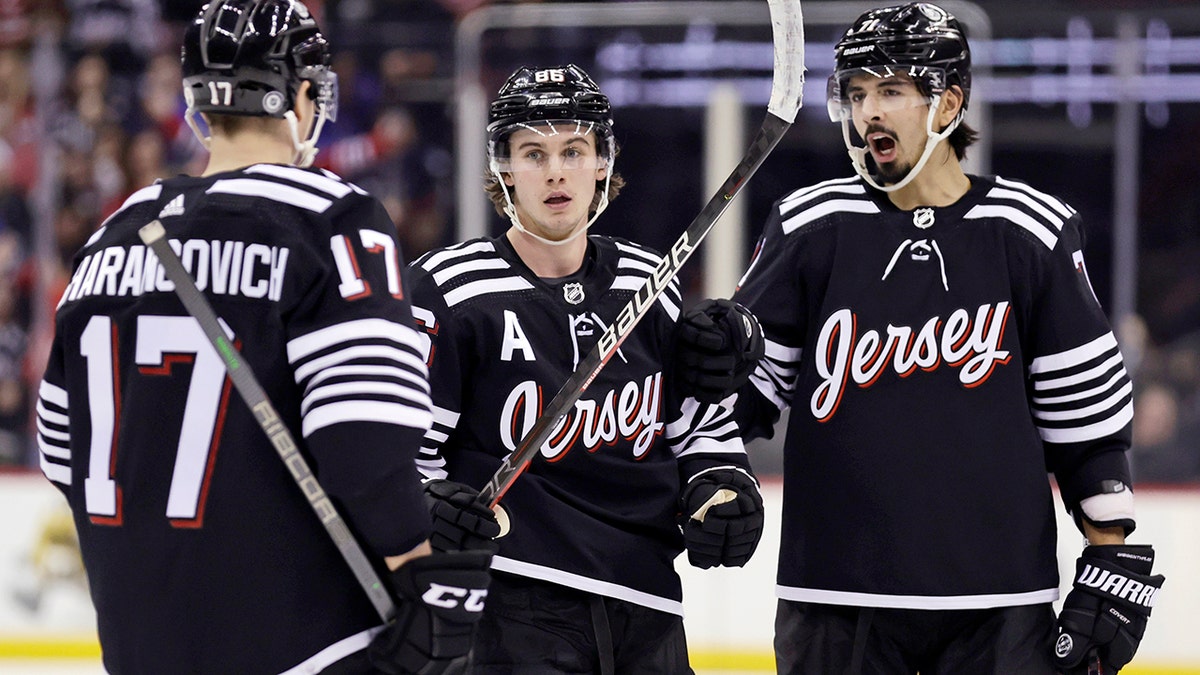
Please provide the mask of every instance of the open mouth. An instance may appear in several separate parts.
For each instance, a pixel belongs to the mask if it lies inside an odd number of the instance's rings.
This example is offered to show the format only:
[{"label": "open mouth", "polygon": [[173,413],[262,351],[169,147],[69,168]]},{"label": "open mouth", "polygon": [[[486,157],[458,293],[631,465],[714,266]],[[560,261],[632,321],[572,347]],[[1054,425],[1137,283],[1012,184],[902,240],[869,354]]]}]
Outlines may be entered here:
[{"label": "open mouth", "polygon": [[551,207],[560,207],[569,203],[572,201],[571,197],[561,193],[556,193],[545,199],[543,203]]},{"label": "open mouth", "polygon": [[871,152],[877,163],[890,162],[896,158],[896,142],[894,138],[885,134],[879,133],[868,135],[867,142]]}]

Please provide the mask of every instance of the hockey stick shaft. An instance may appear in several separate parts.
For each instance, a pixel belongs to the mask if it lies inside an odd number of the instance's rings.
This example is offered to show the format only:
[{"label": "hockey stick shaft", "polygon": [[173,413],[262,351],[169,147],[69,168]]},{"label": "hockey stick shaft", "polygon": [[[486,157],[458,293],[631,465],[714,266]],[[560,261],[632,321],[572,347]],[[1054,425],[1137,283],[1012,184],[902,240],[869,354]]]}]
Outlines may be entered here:
[{"label": "hockey stick shaft", "polygon": [[316,478],[294,439],[249,366],[223,329],[210,303],[200,291],[165,237],[165,229],[159,220],[155,220],[139,229],[139,236],[155,253],[169,280],[174,284],[176,293],[191,316],[195,318],[224,363],[228,374],[243,400],[269,439],[382,619],[387,622],[396,614],[394,602],[364,552]]},{"label": "hockey stick shaft", "polygon": [[646,282],[623,308],[595,345],[555,395],[514,451],[507,456],[490,480],[480,491],[477,502],[494,507],[529,464],[575,404],[694,252],[738,193],[778,143],[793,121],[801,102],[803,82],[803,26],[799,0],[769,0],[775,49],[772,91],[767,115],[756,137],[735,169],[658,264]]}]

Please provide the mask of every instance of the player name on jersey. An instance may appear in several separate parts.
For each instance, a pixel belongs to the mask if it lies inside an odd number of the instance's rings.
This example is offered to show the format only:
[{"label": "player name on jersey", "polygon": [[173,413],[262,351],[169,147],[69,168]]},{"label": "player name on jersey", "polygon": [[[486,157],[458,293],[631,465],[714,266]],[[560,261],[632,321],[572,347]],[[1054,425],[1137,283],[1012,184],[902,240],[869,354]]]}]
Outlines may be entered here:
[{"label": "player name on jersey", "polygon": [[817,355],[816,370],[823,380],[811,397],[810,410],[818,420],[825,421],[834,416],[848,378],[861,388],[871,387],[890,364],[899,377],[906,377],[918,368],[927,371],[937,370],[942,364],[959,369],[959,381],[967,388],[978,386],[987,379],[996,365],[1009,363],[1010,353],[1000,348],[1009,312],[1009,302],[978,306],[973,317],[966,309],[956,309],[944,322],[940,316],[931,317],[919,329],[889,324],[883,332],[873,329],[857,334],[857,318],[851,309],[840,309],[829,316],[820,331],[815,350]]},{"label": "player name on jersey", "polygon": [[[239,295],[254,299],[279,300],[289,255],[289,248],[242,241],[192,239],[183,242],[173,239],[169,243],[194,279],[198,288],[219,295]],[[151,292],[172,292],[175,284],[168,279],[154,252],[141,244],[127,247],[114,246],[101,249],[85,257],[79,265],[63,294],[58,306],[88,296],[136,296]]]}]

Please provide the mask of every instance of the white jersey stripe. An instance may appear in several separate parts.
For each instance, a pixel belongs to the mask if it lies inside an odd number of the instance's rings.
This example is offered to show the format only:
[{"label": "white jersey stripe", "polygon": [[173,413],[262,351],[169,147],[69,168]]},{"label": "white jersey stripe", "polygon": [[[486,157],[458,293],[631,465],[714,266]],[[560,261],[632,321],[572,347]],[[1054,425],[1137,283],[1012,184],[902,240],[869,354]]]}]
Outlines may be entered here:
[{"label": "white jersey stripe", "polygon": [[206,191],[207,193],[230,194],[259,197],[320,213],[324,212],[332,205],[333,201],[301,189],[270,181],[247,178],[217,180]]},{"label": "white jersey stripe", "polygon": [[323,649],[316,654],[290,669],[279,675],[309,675],[320,672],[333,664],[349,655],[367,648],[375,635],[382,630],[385,626],[378,626],[347,637]]},{"label": "white jersey stripe", "polygon": [[253,173],[273,176],[300,183],[331,195],[336,199],[344,197],[352,191],[350,187],[341,181],[332,179],[297,168],[263,164],[250,167],[245,169],[245,173]]},{"label": "white jersey stripe", "polygon": [[643,272],[648,276],[653,274],[656,265],[646,263],[644,261],[631,258],[621,258],[618,262],[618,269],[630,269]]},{"label": "white jersey stripe", "polygon": [[880,212],[879,208],[872,201],[857,199],[831,199],[808,208],[790,217],[782,222],[783,233],[788,234],[824,216],[837,212],[847,212],[869,214]]},{"label": "white jersey stripe", "polygon": [[495,252],[492,242],[483,242],[478,242],[468,245],[460,245],[448,248],[432,254],[421,262],[420,266],[424,269],[431,271],[445,262],[457,258],[477,253],[490,252]]},{"label": "white jersey stripe", "polygon": [[1132,394],[1132,382],[1127,382],[1124,386],[1100,402],[1079,408],[1066,410],[1053,411],[1033,410],[1035,418],[1046,421],[1061,421],[1085,418],[1111,409],[1122,399]]},{"label": "white jersey stripe", "polygon": [[381,345],[360,345],[343,349],[306,362],[295,369],[294,375],[298,384],[303,382],[307,377],[324,368],[349,362],[358,359],[373,359],[384,358],[416,369],[423,374],[427,372],[427,367],[423,360],[410,352],[397,348]]},{"label": "white jersey stripe", "polygon": [[1080,427],[1056,428],[1038,427],[1039,434],[1044,441],[1054,443],[1075,443],[1095,440],[1116,433],[1132,420],[1133,414],[1133,405],[1131,401],[1116,414],[1096,423]]},{"label": "white jersey stripe", "polygon": [[384,382],[360,382],[330,383],[319,387],[310,387],[301,404],[301,414],[305,415],[323,400],[334,397],[350,395],[377,394],[402,398],[413,404],[428,408],[433,406],[429,396],[421,392],[399,384]]},{"label": "white jersey stripe", "polygon": [[57,483],[68,486],[72,484],[70,468],[66,466],[49,462],[44,456],[40,458],[39,465],[44,475],[50,480]]},{"label": "white jersey stripe", "polygon": [[108,223],[119,214],[126,210],[130,207],[137,204],[158,199],[160,197],[162,188],[161,184],[156,184],[139,189],[128,197],[118,210],[111,214],[103,222],[98,230],[86,242],[85,247],[91,244],[101,236]]},{"label": "white jersey stripe", "polygon": [[71,437],[69,433],[53,430],[46,427],[42,419],[36,419],[36,426],[40,436],[43,436],[48,439],[69,442]]},{"label": "white jersey stripe", "polygon": [[448,281],[456,277],[467,273],[485,270],[507,270],[512,268],[508,262],[501,258],[489,258],[480,260],[470,260],[448,266],[436,272],[431,275],[439,287]]},{"label": "white jersey stripe", "polygon": [[498,555],[493,558],[492,569],[553,583],[576,589],[581,591],[614,598],[660,611],[681,616],[683,615],[683,607],[681,602],[643,592],[624,586],[594,579],[552,568],[513,559]]},{"label": "white jersey stripe", "polygon": [[791,601],[852,606],[931,610],[988,609],[997,607],[1016,606],[1050,603],[1058,599],[1060,591],[1056,588],[1020,593],[975,595],[941,596],[889,595],[805,588],[776,585],[776,597]]},{"label": "white jersey stripe", "polygon": [[56,446],[46,442],[40,433],[37,437],[37,443],[41,453],[47,456],[65,460],[71,460],[72,454],[69,447]]},{"label": "white jersey stripe", "polygon": [[1022,192],[1001,188],[992,188],[988,193],[988,198],[1012,200],[1020,202],[1036,212],[1052,225],[1057,230],[1061,230],[1066,221],[1048,209],[1039,202]]},{"label": "white jersey stripe", "polygon": [[525,290],[534,288],[532,284],[520,277],[507,277],[493,280],[482,280],[468,283],[446,292],[444,298],[448,306],[452,307],[467,300],[484,295]]},{"label": "white jersey stripe", "polygon": [[1043,223],[1015,207],[991,204],[981,204],[973,207],[964,215],[964,219],[1000,218],[1007,220],[1031,233],[1050,249],[1054,248],[1057,242],[1057,236]]},{"label": "white jersey stripe", "polygon": [[379,318],[370,318],[343,322],[320,329],[290,340],[287,345],[288,361],[294,363],[317,351],[346,342],[364,339],[381,338],[416,349],[420,347],[417,331],[406,325]]},{"label": "white jersey stripe", "polygon": [[345,365],[326,368],[313,375],[307,384],[310,389],[320,382],[333,377],[361,376],[384,377],[394,380],[404,380],[418,386],[421,391],[428,393],[430,387],[426,376],[412,371],[392,366],[376,365]]},{"label": "white jersey stripe", "polygon": [[36,405],[36,411],[38,416],[50,423],[62,426],[69,425],[69,416],[49,410],[43,403],[44,399],[39,399]]},{"label": "white jersey stripe", "polygon": [[[1088,382],[1100,377],[1109,370],[1122,363],[1121,355],[1116,354],[1098,365],[1085,371],[1068,376],[1052,379],[1038,380],[1034,381],[1034,389],[1040,391],[1049,391]],[[1128,376],[1123,366],[1119,369],[1119,376],[1123,377]]]},{"label": "white jersey stripe", "polygon": [[67,391],[48,382],[43,380],[40,385],[39,390],[39,394],[40,398],[57,406],[65,409],[69,407],[68,402],[69,401]]},{"label": "white jersey stripe", "polygon": [[1126,377],[1124,369],[1111,376],[1106,382],[1094,387],[1075,393],[1057,396],[1051,396],[1041,397],[1035,396],[1031,399],[1034,405],[1041,406],[1045,406],[1071,402],[1088,398],[1101,394],[1116,385]]},{"label": "white jersey stripe", "polygon": [[834,184],[832,185],[816,186],[812,189],[806,190],[798,194],[794,193],[780,202],[779,209],[781,216],[786,216],[788,212],[793,210],[801,205],[826,194],[841,194],[860,195],[865,194],[865,187],[860,184]]},{"label": "white jersey stripe", "polygon": [[1117,342],[1113,333],[1109,332],[1089,342],[1069,350],[1034,358],[1029,367],[1030,374],[1034,374],[1072,368],[1102,355],[1117,347]]},{"label": "white jersey stripe", "polygon": [[865,194],[865,188],[857,177],[848,177],[846,178],[833,179],[797,189],[785,196],[780,202],[782,204],[786,202],[797,203],[805,196],[829,187],[842,186],[850,186],[857,185],[859,189],[855,192],[859,194]]},{"label": "white jersey stripe", "polygon": [[613,240],[613,244],[623,253],[631,255],[645,260],[656,266],[662,260],[662,256],[660,256],[647,250],[618,241]]},{"label": "white jersey stripe", "polygon": [[1074,215],[1075,210],[1050,194],[1040,191],[1028,185],[1023,183],[1002,178],[997,176],[996,183],[1000,185],[1024,192],[1046,204],[1059,213],[1065,220]]},{"label": "white jersey stripe", "polygon": [[424,430],[429,427],[432,417],[427,408],[377,401],[344,401],[318,407],[303,417],[302,436],[307,437],[319,429],[336,424],[351,422],[378,422]]}]

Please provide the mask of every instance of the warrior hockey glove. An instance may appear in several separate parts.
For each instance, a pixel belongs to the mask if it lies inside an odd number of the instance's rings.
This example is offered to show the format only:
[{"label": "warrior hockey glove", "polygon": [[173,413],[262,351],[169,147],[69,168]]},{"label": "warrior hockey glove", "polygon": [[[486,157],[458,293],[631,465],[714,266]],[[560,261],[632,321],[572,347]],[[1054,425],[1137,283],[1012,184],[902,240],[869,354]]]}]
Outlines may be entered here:
[{"label": "warrior hockey glove", "polygon": [[368,653],[372,666],[389,675],[448,675],[468,672],[470,655],[478,622],[482,616],[490,578],[491,554],[482,550],[448,553],[437,553],[410,560],[390,575],[390,585],[398,599],[397,616],[371,642]]},{"label": "warrior hockey glove", "polygon": [[426,502],[432,516],[433,530],[429,540],[434,551],[482,550],[493,554],[498,552],[499,544],[494,540],[500,533],[500,526],[493,511],[477,502],[478,492],[468,486],[448,480],[432,480],[425,483],[424,489]]},{"label": "warrior hockey glove", "polygon": [[681,522],[690,564],[702,570],[715,566],[738,567],[745,565],[754,552],[761,537],[764,520],[763,502],[755,480],[742,471],[734,469],[719,469],[704,473],[689,482],[681,498]]},{"label": "warrior hockey glove", "polygon": [[1105,675],[1114,675],[1132,659],[1143,636],[1146,623],[1164,579],[1162,575],[1150,576],[1154,555],[1150,545],[1102,545],[1086,547],[1078,560],[1073,588],[1066,597],[1058,622],[1060,633],[1055,645],[1055,660],[1064,674],[1086,673],[1086,658],[1094,649]]},{"label": "warrior hockey glove", "polygon": [[675,330],[675,381],[684,395],[691,396],[704,403],[717,403],[737,391],[748,379],[764,354],[764,341],[758,321],[745,307],[726,299],[703,300],[680,317]]}]

